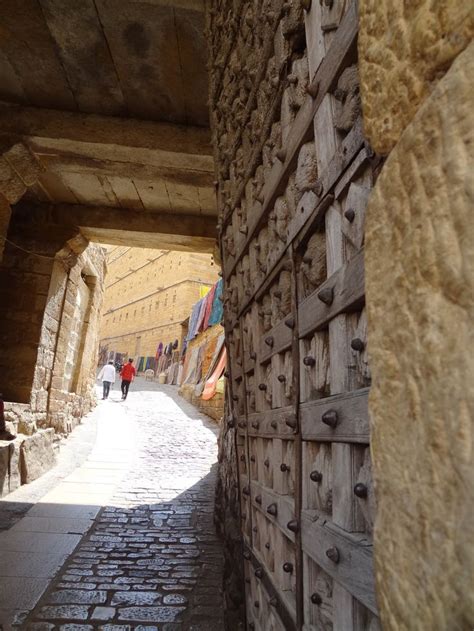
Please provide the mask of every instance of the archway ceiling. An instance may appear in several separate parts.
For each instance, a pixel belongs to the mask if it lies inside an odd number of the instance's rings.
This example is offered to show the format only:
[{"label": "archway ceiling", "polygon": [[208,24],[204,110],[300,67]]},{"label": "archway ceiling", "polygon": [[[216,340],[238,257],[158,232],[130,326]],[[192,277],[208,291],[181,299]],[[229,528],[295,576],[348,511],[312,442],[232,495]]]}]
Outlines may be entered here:
[{"label": "archway ceiling", "polygon": [[177,215],[211,217],[216,214],[213,186],[214,170],[208,125],[206,51],[204,35],[204,0],[23,0],[6,0],[0,4],[0,133],[4,145],[10,138],[23,141],[37,158],[43,169],[38,181],[29,188],[22,202],[82,205]]}]

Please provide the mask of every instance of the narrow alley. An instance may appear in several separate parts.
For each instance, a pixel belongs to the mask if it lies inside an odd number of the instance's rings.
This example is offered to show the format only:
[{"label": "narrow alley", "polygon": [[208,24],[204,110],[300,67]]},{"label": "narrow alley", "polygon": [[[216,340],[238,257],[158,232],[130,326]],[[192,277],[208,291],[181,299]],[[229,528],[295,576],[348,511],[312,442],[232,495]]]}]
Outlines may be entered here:
[{"label": "narrow alley", "polygon": [[[31,631],[71,631],[188,630],[217,631],[223,628],[221,600],[222,568],[221,548],[213,526],[217,426],[178,396],[176,388],[149,383],[138,377],[126,402],[120,402],[120,390],[116,387],[108,401],[102,401],[85,422],[97,426],[96,442],[86,460],[52,488],[10,528],[0,534],[0,551],[8,553],[8,562],[0,571],[0,610],[3,614],[4,629],[19,628]],[[24,488],[8,496],[8,503],[25,502]],[[25,558],[26,539],[28,543],[28,562]],[[29,494],[36,492],[32,483]]]}]

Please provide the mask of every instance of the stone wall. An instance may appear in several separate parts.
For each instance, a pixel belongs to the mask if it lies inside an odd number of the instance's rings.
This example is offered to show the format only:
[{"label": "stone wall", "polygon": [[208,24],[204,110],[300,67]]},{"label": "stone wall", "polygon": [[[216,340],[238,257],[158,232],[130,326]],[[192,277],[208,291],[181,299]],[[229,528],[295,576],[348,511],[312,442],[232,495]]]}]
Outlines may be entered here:
[{"label": "stone wall", "polygon": [[[105,254],[102,248],[90,244],[79,235],[64,241],[64,236],[29,230],[14,217],[9,227],[8,238],[0,270],[1,314],[0,336],[2,340],[3,352],[2,382],[0,388],[4,395],[6,424],[19,436],[11,443],[0,442],[0,485],[3,494],[10,492],[21,483],[29,483],[54,465],[56,448],[60,437],[68,434],[80,420],[95,404],[95,370],[97,361],[99,318],[103,295],[103,284],[105,273]],[[83,309],[77,309],[79,286],[89,282],[89,304]],[[68,351],[73,331],[77,332],[75,354],[70,356],[67,370]]]},{"label": "stone wall", "polygon": [[398,631],[419,627],[442,630],[467,629],[474,625],[474,601],[471,588],[474,573],[472,455],[474,392],[473,384],[472,323],[474,311],[472,217],[472,186],[474,110],[472,79],[474,69],[473,8],[464,2],[376,2],[361,0],[359,51],[365,130],[374,148],[389,155],[368,206],[366,255],[370,356],[374,379],[370,403],[378,510],[375,531],[375,557],[381,617],[384,629]]},{"label": "stone wall", "polygon": [[159,343],[167,344],[178,339],[181,343],[182,331],[181,324],[189,315],[192,306],[200,297],[201,286],[210,286],[216,282],[218,267],[213,263],[212,255],[161,250],[119,247],[109,250],[106,292],[101,328],[101,345],[109,350],[134,356],[154,357]]}]

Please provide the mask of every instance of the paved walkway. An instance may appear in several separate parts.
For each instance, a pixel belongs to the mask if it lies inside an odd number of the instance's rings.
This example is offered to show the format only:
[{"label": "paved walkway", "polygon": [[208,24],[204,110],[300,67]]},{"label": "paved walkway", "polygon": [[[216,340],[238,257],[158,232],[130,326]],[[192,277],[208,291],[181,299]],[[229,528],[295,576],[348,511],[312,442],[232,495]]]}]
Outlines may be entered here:
[{"label": "paved walkway", "polygon": [[132,631],[222,631],[222,561],[220,544],[215,535],[212,520],[214,494],[217,426],[178,396],[174,387],[151,384],[139,380],[125,403],[120,402],[117,390],[93,412],[98,428],[96,444],[86,461],[40,500],[10,529],[0,534],[1,563],[9,570],[0,569],[0,617],[3,611],[4,630],[12,628],[9,620],[15,619],[15,627],[31,631]]}]

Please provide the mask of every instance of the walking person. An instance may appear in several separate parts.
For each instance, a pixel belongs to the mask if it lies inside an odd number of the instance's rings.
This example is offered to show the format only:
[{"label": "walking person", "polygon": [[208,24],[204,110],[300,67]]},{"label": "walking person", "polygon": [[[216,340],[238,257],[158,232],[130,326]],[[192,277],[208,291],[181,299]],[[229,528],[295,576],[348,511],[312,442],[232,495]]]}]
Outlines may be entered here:
[{"label": "walking person", "polygon": [[126,364],[122,368],[120,375],[122,379],[121,385],[122,395],[122,400],[126,400],[129,391],[130,383],[134,380],[136,373],[135,367],[133,365],[133,359],[130,358]]},{"label": "walking person", "polygon": [[97,379],[102,379],[103,389],[103,395],[102,399],[105,400],[108,398],[111,386],[115,381],[116,376],[116,372],[113,361],[109,361],[108,364],[104,365],[99,374]]}]

